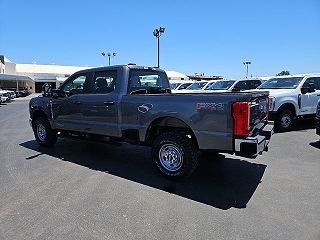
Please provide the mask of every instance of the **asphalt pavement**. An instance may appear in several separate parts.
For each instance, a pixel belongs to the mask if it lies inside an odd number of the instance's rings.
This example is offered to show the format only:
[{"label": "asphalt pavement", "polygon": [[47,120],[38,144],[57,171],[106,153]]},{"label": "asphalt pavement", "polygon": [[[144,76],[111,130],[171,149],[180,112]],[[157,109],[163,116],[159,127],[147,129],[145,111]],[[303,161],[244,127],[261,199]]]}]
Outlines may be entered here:
[{"label": "asphalt pavement", "polygon": [[199,168],[187,182],[172,182],[159,175],[150,159],[150,149],[146,147],[134,146],[127,144],[106,144],[90,143],[78,140],[60,139],[54,148],[44,148],[37,145],[28,122],[28,100],[19,99],[5,105],[0,105],[0,239],[167,239],[255,239],[320,239],[320,137],[315,134],[312,121],[303,121],[291,132],[275,134],[271,140],[269,151],[255,159],[248,159],[226,154],[209,154],[202,158]]}]

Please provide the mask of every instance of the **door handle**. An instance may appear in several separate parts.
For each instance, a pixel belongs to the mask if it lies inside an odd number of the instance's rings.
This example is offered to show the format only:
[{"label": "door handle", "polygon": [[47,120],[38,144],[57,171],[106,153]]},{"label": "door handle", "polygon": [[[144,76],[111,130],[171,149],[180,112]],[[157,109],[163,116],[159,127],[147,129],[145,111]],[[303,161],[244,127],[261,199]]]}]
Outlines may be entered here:
[{"label": "door handle", "polygon": [[317,94],[317,96],[320,96],[320,94]]},{"label": "door handle", "polygon": [[104,103],[104,105],[108,106],[113,105],[116,103],[112,101],[106,101],[102,103]]},{"label": "door handle", "polygon": [[73,101],[74,104],[81,104],[81,102],[79,101]]}]

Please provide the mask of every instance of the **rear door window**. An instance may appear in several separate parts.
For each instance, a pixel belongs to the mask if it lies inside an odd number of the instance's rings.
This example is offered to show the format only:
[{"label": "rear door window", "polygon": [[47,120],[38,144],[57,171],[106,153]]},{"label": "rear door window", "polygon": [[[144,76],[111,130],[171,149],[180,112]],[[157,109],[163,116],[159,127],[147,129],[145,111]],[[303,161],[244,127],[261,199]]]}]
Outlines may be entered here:
[{"label": "rear door window", "polygon": [[105,71],[99,71],[94,73],[92,87],[91,93],[100,94],[104,94],[113,92],[115,90],[116,86],[117,71],[115,70],[109,70]]},{"label": "rear door window", "polygon": [[135,93],[138,94],[146,93],[151,94],[162,93],[167,92],[171,92],[169,82],[167,76],[164,72],[155,70],[139,69],[133,69],[131,70],[130,70],[128,86],[128,93],[131,94]]}]

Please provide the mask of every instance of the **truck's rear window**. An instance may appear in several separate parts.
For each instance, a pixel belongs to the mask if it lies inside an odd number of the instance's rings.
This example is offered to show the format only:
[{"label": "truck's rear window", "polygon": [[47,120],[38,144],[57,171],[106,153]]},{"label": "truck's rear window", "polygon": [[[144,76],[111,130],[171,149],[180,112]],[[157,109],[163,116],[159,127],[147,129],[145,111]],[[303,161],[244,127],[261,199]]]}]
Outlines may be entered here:
[{"label": "truck's rear window", "polygon": [[134,69],[130,70],[128,86],[128,93],[131,94],[155,93],[159,93],[170,92],[170,87],[169,82],[167,76],[164,72],[155,70],[139,69]]}]

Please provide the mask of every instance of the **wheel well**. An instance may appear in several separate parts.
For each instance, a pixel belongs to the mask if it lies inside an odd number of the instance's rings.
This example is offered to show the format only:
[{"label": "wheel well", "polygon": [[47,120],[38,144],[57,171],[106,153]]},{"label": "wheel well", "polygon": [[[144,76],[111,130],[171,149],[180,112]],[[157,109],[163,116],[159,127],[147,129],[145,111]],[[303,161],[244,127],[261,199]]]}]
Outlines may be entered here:
[{"label": "wheel well", "polygon": [[196,147],[198,147],[198,143],[196,138],[195,135],[190,127],[183,121],[177,118],[171,117],[160,117],[162,118],[155,119],[149,126],[147,130],[146,137],[146,143],[147,145],[151,145],[157,136],[165,132],[175,132],[182,133],[189,137]]},{"label": "wheel well", "polygon": [[284,110],[288,110],[292,111],[293,114],[296,115],[296,111],[294,105],[291,103],[287,103],[283,104],[278,110],[278,114],[279,113]]},{"label": "wheel well", "polygon": [[41,117],[43,117],[47,118],[46,114],[41,110],[35,110],[32,115],[32,126],[34,122],[37,118]]}]

